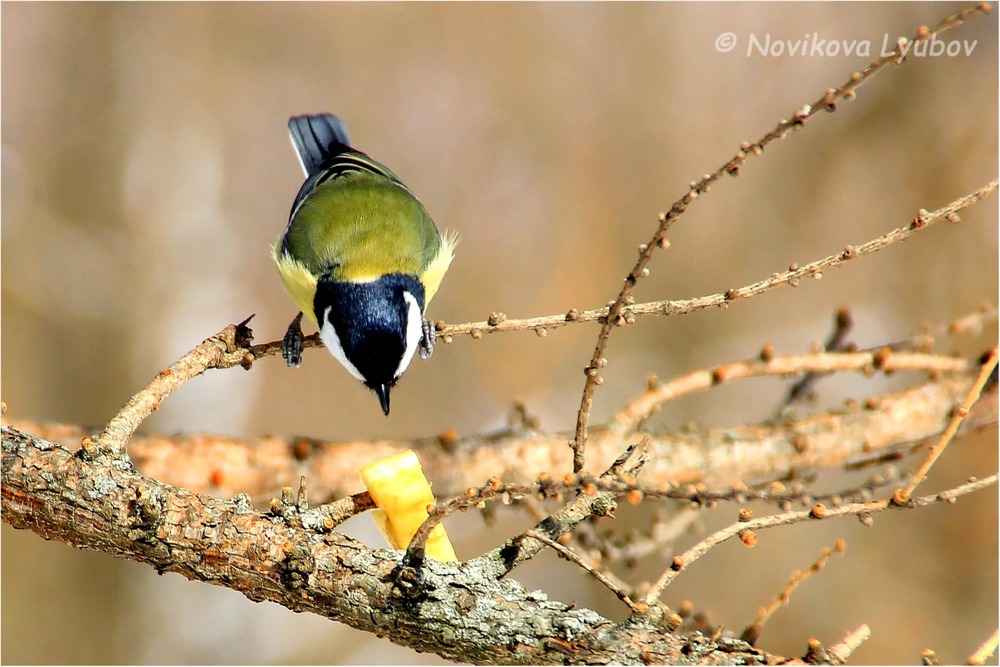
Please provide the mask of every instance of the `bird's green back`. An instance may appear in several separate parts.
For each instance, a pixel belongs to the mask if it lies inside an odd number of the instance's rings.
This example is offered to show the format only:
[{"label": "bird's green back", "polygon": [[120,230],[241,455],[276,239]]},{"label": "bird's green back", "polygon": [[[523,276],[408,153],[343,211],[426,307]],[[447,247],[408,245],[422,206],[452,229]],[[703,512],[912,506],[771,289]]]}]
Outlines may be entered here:
[{"label": "bird's green back", "polygon": [[441,245],[440,234],[423,206],[405,187],[381,175],[363,171],[355,171],[324,181],[308,194],[293,216],[282,243],[283,251],[302,264],[314,275],[321,275],[332,268],[334,280],[357,282],[371,280],[388,273],[402,273],[420,276],[437,255]]}]

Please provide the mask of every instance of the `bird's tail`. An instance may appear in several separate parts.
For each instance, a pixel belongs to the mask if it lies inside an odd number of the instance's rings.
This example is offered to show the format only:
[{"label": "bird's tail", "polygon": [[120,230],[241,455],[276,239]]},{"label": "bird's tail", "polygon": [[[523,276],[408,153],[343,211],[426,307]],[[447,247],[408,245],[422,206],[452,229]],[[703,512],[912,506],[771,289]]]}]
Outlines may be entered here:
[{"label": "bird's tail", "polygon": [[346,125],[336,116],[327,113],[323,114],[295,116],[289,119],[288,127],[292,142],[307,176],[314,174],[327,159],[348,149],[350,145]]}]

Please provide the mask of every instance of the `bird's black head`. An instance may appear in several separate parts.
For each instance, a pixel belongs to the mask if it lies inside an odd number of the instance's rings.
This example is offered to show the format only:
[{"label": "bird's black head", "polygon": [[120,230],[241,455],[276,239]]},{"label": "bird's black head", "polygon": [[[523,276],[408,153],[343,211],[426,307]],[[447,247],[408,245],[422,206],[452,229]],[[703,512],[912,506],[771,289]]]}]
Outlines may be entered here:
[{"label": "bird's black head", "polygon": [[383,412],[388,416],[390,391],[411,360],[420,342],[424,297],[423,287],[415,277],[402,274],[387,274],[373,281],[357,283],[336,281],[328,277],[320,279],[314,299],[314,309],[320,328],[320,336],[327,348],[350,372],[378,395]]}]

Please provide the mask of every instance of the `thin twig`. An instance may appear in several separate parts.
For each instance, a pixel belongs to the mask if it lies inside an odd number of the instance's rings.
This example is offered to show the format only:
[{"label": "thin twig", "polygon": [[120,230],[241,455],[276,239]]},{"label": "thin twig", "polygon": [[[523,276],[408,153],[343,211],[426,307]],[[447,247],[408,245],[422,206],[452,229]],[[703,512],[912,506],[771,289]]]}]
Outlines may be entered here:
[{"label": "thin twig", "polygon": [[[732,300],[750,298],[784,285],[798,285],[801,278],[821,278],[823,270],[841,265],[851,259],[876,252],[940,221],[993,195],[999,187],[996,180],[976,191],[964,196],[933,212],[921,214],[919,224],[912,222],[859,246],[847,246],[844,250],[806,265],[774,273],[769,277],[748,285],[709,295],[678,300],[660,300],[624,306],[620,317],[612,323],[617,326],[630,325],[638,316],[669,316],[686,314],[698,310],[716,307],[726,308]],[[541,332],[577,323],[604,321],[610,312],[606,306],[582,311],[573,309],[566,313],[522,319],[497,318],[459,324],[447,324],[441,321],[436,323],[436,336],[447,344],[453,341],[454,336],[467,335],[477,340],[485,333],[495,333],[530,330]],[[281,351],[282,341],[273,341],[248,347],[238,355],[228,354],[211,367],[220,368],[247,364],[261,358],[278,355]],[[949,333],[961,333],[981,327],[984,320],[995,319],[997,311],[991,306],[984,313],[977,312],[950,324]],[[323,346],[317,334],[304,337],[303,349]]]},{"label": "thin twig", "polygon": [[787,377],[804,373],[826,373],[852,371],[873,372],[877,370],[889,373],[906,370],[912,370],[946,373],[968,372],[971,364],[968,360],[922,353],[891,353],[885,347],[873,352],[822,352],[800,355],[776,356],[761,360],[739,361],[693,372],[661,384],[654,384],[644,393],[619,410],[608,422],[609,428],[619,432],[629,432],[651,417],[663,404],[684,395],[734,381],[763,376]]},{"label": "thin twig", "polygon": [[990,322],[996,321],[998,314],[995,305],[988,303],[982,305],[977,311],[960,317],[949,323],[943,332],[952,335],[970,334],[977,335],[983,330],[984,325]]},{"label": "thin twig", "polygon": [[[754,144],[743,144],[735,156],[716,170],[690,185],[689,190],[664,213],[659,216],[659,225],[650,240],[639,248],[639,256],[633,268],[627,276],[618,295],[610,305],[602,324],[590,363],[586,370],[586,380],[581,399],[574,439],[571,444],[574,455],[574,473],[584,469],[587,432],[594,392],[601,380],[600,369],[607,363],[604,356],[612,327],[620,321],[628,321],[622,312],[636,283],[649,273],[647,266],[656,247],[667,248],[666,231],[687,209],[692,202],[725,174],[736,176],[748,158],[761,155],[764,148],[774,140],[782,138],[794,129],[801,129],[807,120],[820,111],[836,111],[836,101],[853,98],[854,90],[886,65],[902,62],[907,42],[905,38],[899,40],[893,52],[873,62],[860,72],[854,72],[846,82],[836,89],[830,89],[812,104],[796,110],[789,119],[783,119],[769,132]],[[988,6],[984,3],[946,18],[929,30],[922,26],[909,42],[922,42],[940,32],[959,25],[975,14],[988,11]]]},{"label": "thin twig", "polygon": [[[591,516],[613,515],[617,493],[599,490],[592,493],[581,493],[574,500],[541,521],[531,531],[541,531],[554,540],[570,532],[585,519]],[[522,563],[532,558],[545,546],[530,535],[528,531],[506,541],[503,546],[495,549],[478,559],[496,565],[496,576],[504,576]],[[615,461],[602,476],[600,480],[621,479],[634,479],[650,459],[650,453],[646,439],[636,445],[631,445]]]},{"label": "thin twig", "polygon": [[530,530],[526,535],[541,542],[555,550],[562,556],[580,567],[590,574],[611,591],[635,613],[645,613],[645,605],[641,603],[637,604],[631,600],[627,593],[610,580],[601,572],[583,560],[578,554],[557,542],[548,538],[537,530]]},{"label": "thin twig", "polygon": [[[543,520],[539,525],[546,525],[553,537],[559,537],[592,513],[595,504],[613,502],[614,497],[631,489],[639,470],[649,459],[648,438],[638,444],[629,446],[599,478],[584,474],[567,474],[562,481],[553,480],[547,473],[542,473],[534,483],[529,485],[505,484],[495,477],[482,487],[467,489],[465,495],[438,502],[428,509],[428,516],[414,534],[407,548],[408,558],[413,562],[419,562],[427,541],[433,528],[450,514],[482,503],[486,501],[499,499],[509,501],[523,496],[558,497],[567,492],[584,491],[575,500],[554,514]],[[539,549],[536,544],[530,552],[529,557],[537,553]],[[525,533],[517,538],[521,550],[520,541],[529,536]]]},{"label": "thin twig", "polygon": [[[572,531],[581,521],[591,516],[614,516],[615,501],[625,490],[613,491],[595,490],[591,488],[585,488],[583,493],[579,494],[576,499],[540,522],[532,530],[543,531],[555,539]],[[625,485],[634,485],[637,477],[650,458],[650,450],[647,437],[637,444],[630,445],[599,478],[599,482],[611,482],[620,481]],[[541,550],[541,544],[535,540],[526,532],[508,541],[504,548],[511,547],[514,553],[504,558],[506,573],[535,555]]]},{"label": "thin twig", "polygon": [[679,573],[719,544],[744,532],[814,520],[853,515],[864,516],[891,509],[918,508],[941,502],[953,502],[959,497],[997,483],[997,474],[982,479],[971,481],[944,492],[912,499],[902,506],[891,499],[876,500],[860,503],[854,503],[831,508],[818,504],[810,510],[784,513],[735,523],[710,535],[673,560],[671,564],[651,588],[645,599],[648,605],[654,605],[663,591],[676,577]]},{"label": "thin twig", "polygon": [[863,624],[846,635],[842,641],[830,647],[827,651],[834,660],[834,664],[845,664],[850,657],[860,646],[863,642],[868,640],[871,636],[871,629],[867,624]]},{"label": "thin twig", "polygon": [[948,323],[941,323],[931,327],[923,327],[920,332],[901,340],[889,343],[883,346],[895,352],[904,351],[917,351],[928,352],[934,347],[937,337],[944,336],[973,335],[981,334],[986,324],[997,321],[998,312],[992,303],[984,303],[973,312],[959,317]]},{"label": "thin twig", "polygon": [[[846,347],[847,337],[853,327],[853,318],[848,308],[839,308],[836,313],[834,319],[834,327],[823,348],[827,352],[843,351]],[[791,387],[788,392],[782,406],[784,408],[800,400],[809,394],[811,389],[819,378],[819,374],[809,373]]]},{"label": "thin twig", "polygon": [[108,423],[102,433],[94,439],[84,438],[83,447],[90,454],[95,453],[98,446],[116,457],[126,455],[127,442],[145,418],[158,408],[160,403],[187,381],[216,366],[229,353],[238,352],[239,348],[249,342],[248,319],[239,324],[228,326],[218,333],[208,338],[182,357],[168,368],[160,372],[148,386],[133,396]]},{"label": "thin twig", "polygon": [[[692,509],[689,502],[687,506],[680,506],[668,519],[656,518],[646,534],[637,535],[630,532],[625,542],[613,543],[609,538],[597,534],[595,527],[587,523],[581,524],[572,536],[580,546],[598,554],[603,562],[632,562],[654,553],[662,553],[664,549],[671,548],[679,537],[690,528],[693,523],[703,516],[696,509]],[[733,491],[733,499],[742,501],[747,497],[744,491]],[[694,503],[698,508],[712,501],[700,502],[701,498],[695,498]],[[650,495],[647,490],[644,495]]]},{"label": "thin twig", "polygon": [[[522,319],[505,319],[493,326],[487,321],[449,324],[439,321],[440,328],[436,334],[447,344],[453,343],[453,336],[468,335],[477,340],[485,333],[502,333],[514,331],[546,331],[574,324],[599,321],[607,315],[607,307],[581,311],[573,309],[572,316],[561,314]],[[727,307],[726,292],[680,300],[660,300],[627,306],[625,310],[626,320],[624,324],[628,325],[632,318],[640,316],[664,316],[681,315],[698,310],[713,307]],[[976,311],[947,325],[942,333],[958,334],[978,332],[984,323],[997,319],[997,310],[991,305],[985,305],[981,311]],[[782,274],[772,274],[771,278],[732,290],[744,298],[752,297],[788,283],[805,274],[800,270],[797,276],[789,272]],[[280,352],[280,340],[257,347],[263,357]],[[826,258],[827,262],[842,257],[842,252]],[[763,289],[750,292],[751,288],[763,284]],[[784,280],[773,281],[775,275],[784,276]],[[322,346],[317,337],[316,347]],[[940,211],[936,211],[929,216],[934,216]],[[982,199],[967,204],[972,205]],[[983,199],[991,195],[990,191]]]},{"label": "thin twig", "polygon": [[[593,562],[592,567],[599,572],[610,582],[621,591],[628,595],[633,594],[633,587],[618,576],[602,563],[607,559],[605,552],[599,547],[588,546],[582,538],[581,530],[589,525],[582,521],[574,532],[564,535],[561,539],[569,538],[568,545],[582,558],[588,558]],[[520,503],[536,523],[544,520],[549,515],[537,500],[530,497],[524,497]]]},{"label": "thin twig", "polygon": [[778,594],[765,606],[760,608],[754,622],[743,631],[741,638],[751,645],[755,645],[765,624],[779,608],[789,603],[790,595],[796,588],[813,574],[818,573],[835,553],[843,553],[846,548],[846,542],[840,538],[832,549],[824,547],[821,556],[807,569],[803,571],[797,570],[793,572],[787,583]]},{"label": "thin twig", "polygon": [[983,665],[993,654],[996,650],[998,645],[998,637],[1000,637],[1000,630],[994,630],[991,636],[982,644],[978,648],[968,659],[968,665]]},{"label": "thin twig", "polygon": [[906,502],[914,490],[926,477],[930,470],[952,439],[963,421],[978,398],[997,364],[998,358],[998,349],[994,345],[988,357],[982,365],[979,375],[960,405],[954,412],[952,419],[936,444],[932,446],[925,460],[914,474],[912,480],[907,487],[896,494],[896,502],[901,504]]},{"label": "thin twig", "polygon": [[941,664],[934,650],[929,648],[924,648],[921,653],[921,663],[926,667],[933,667]]},{"label": "thin twig", "polygon": [[304,528],[329,532],[348,519],[356,515],[378,507],[367,491],[363,491],[311,509],[301,512],[301,521]]}]

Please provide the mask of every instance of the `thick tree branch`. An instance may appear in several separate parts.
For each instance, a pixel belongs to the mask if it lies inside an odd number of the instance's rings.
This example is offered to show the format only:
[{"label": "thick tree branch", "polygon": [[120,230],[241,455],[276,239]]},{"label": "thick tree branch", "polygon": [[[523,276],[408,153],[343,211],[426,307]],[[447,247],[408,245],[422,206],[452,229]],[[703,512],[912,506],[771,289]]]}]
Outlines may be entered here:
[{"label": "thick tree branch", "polygon": [[[23,423],[2,426],[2,503],[5,523],[83,548],[104,552],[242,592],[249,599],[274,601],[294,611],[309,611],[414,648],[464,662],[560,664],[630,662],[770,664],[787,660],[720,634],[676,636],[680,618],[658,601],[674,577],[719,544],[738,536],[750,547],[758,540],[754,530],[849,515],[865,520],[874,512],[909,509],[948,502],[997,482],[996,475],[924,497],[909,497],[955,434],[997,424],[996,349],[982,368],[965,360],[895,348],[776,357],[772,349],[757,360],[729,363],[650,387],[603,426],[590,427],[591,409],[611,332],[643,315],[671,315],[712,307],[823,276],[823,271],[903,240],[941,220],[958,221],[957,212],[997,192],[997,180],[933,212],[921,210],[911,222],[872,240],[744,286],[693,299],[635,304],[632,293],[658,248],[668,248],[667,230],[715,182],[736,174],[768,145],[853,96],[856,88],[889,63],[903,61],[910,42],[924,41],[990,7],[983,4],[953,15],[932,28],[921,26],[912,40],[900,39],[895,50],[784,119],[758,141],[743,144],[733,158],[691,185],[659,220],[615,298],[607,307],[518,321],[496,313],[485,322],[436,326],[440,338],[531,328],[539,334],[571,322],[596,321],[602,325],[588,366],[574,433],[545,433],[526,421],[501,433],[463,437],[450,433],[413,442],[329,443],[305,439],[247,442],[213,437],[133,438],[140,424],[179,386],[207,370],[251,366],[256,359],[278,353],[280,342],[253,346],[246,322],[228,327],[200,344],[135,395],[95,438],[80,429]],[[560,541],[588,518],[611,515],[624,493],[636,504],[647,496],[685,500],[698,507],[718,499],[723,488],[731,501],[763,496],[782,510],[757,519],[744,507],[737,523],[711,534],[673,559],[642,601]],[[917,370],[931,375],[923,385],[850,405],[846,410],[764,425],[666,434],[640,431],[663,404],[683,394],[746,378],[858,371],[869,375]],[[413,447],[434,479],[439,502],[406,553],[374,549],[334,531],[339,521],[372,508],[367,494],[347,495],[357,488],[355,476],[365,462]],[[531,529],[460,565],[423,559],[422,540],[436,521],[485,499],[504,498],[511,483],[541,498],[558,498],[562,506]],[[766,494],[759,485],[804,471],[854,467],[902,456],[933,440],[938,442],[908,487],[886,500],[841,489],[807,511],[789,512],[789,499],[825,498],[799,489],[785,495],[777,481]],[[587,609],[555,602],[507,577],[513,568],[547,548],[554,549],[599,579],[627,604],[633,615],[619,624]],[[871,633],[863,625],[829,649],[811,638],[804,661],[842,663]],[[265,512],[256,511],[245,492],[275,493],[282,491]],[[550,471],[569,471],[560,488],[566,497],[543,493]],[[340,500],[310,509],[305,492],[307,479],[315,497]],[[988,657],[996,647],[996,632],[970,660]],[[82,445],[76,452],[47,440],[65,437]],[[596,484],[583,466],[609,468]],[[766,614],[747,630],[758,634]],[[290,485],[299,482],[300,494],[295,500]]]},{"label": "thick tree branch", "polygon": [[[373,550],[342,534],[304,527],[294,514],[258,513],[241,497],[229,502],[191,492],[140,476],[108,452],[84,457],[6,426],[2,428],[2,492],[4,521],[16,528],[30,529],[43,537],[153,565],[156,569],[231,588],[256,601],[271,600],[296,611],[310,611],[419,650],[429,650],[455,660],[496,664],[638,662],[771,664],[785,659],[759,651],[740,640],[704,637],[698,633],[683,638],[671,635],[677,617],[656,603],[657,595],[677,572],[670,569],[646,596],[649,607],[617,624],[592,611],[558,603],[498,575],[488,556],[459,565],[426,561],[418,571],[408,567],[397,552]],[[913,499],[904,507],[888,500],[805,512],[790,512],[735,524],[704,541],[728,539],[738,532],[836,516],[917,507],[946,502],[996,481],[995,476],[931,496]],[[677,571],[699,555],[687,552]]]},{"label": "thick tree branch", "polygon": [[[569,434],[541,432],[520,425],[499,433],[461,437],[454,434],[406,441],[321,441],[316,439],[267,437],[250,441],[211,435],[137,436],[128,445],[133,464],[146,475],[195,491],[229,498],[243,492],[256,496],[276,493],[282,485],[295,485],[306,474],[313,499],[339,498],[361,490],[356,471],[372,460],[413,448],[431,477],[437,497],[456,496],[494,476],[508,483],[531,484],[541,472],[569,469],[570,453],[564,444]],[[737,481],[779,479],[792,470],[827,468],[895,456],[936,438],[947,428],[953,408],[962,400],[975,378],[976,369],[971,367],[964,373],[933,380],[910,389],[874,398],[838,413],[824,413],[787,422],[671,433],[642,433],[648,440],[650,460],[643,469],[643,481],[648,485],[703,483],[712,488],[727,488]],[[606,467],[637,437],[619,419],[592,430],[590,449],[592,461]],[[80,427],[13,421],[15,428],[71,447],[88,433]],[[995,425],[998,419],[997,391],[986,391],[962,423],[962,433]],[[661,386],[669,387],[687,377],[707,378],[702,389],[711,386],[711,371],[702,371]],[[818,353],[809,367],[824,368],[830,353]],[[778,356],[772,361],[785,367]]]},{"label": "thick tree branch", "polygon": [[764,664],[781,658],[763,653],[737,640],[671,636],[654,615],[637,616],[616,624],[589,610],[549,600],[543,593],[527,591],[515,581],[498,578],[488,563],[443,564],[427,561],[417,574],[402,565],[400,552],[370,549],[346,535],[301,527],[294,519],[255,512],[243,498],[227,502],[152,480],[116,464],[116,458],[99,452],[90,462],[53,443],[38,440],[5,426],[3,430],[3,519],[12,526],[32,530],[44,537],[146,563],[159,570],[235,589],[254,601],[273,601],[294,610],[312,612],[388,638],[397,643],[465,662],[497,664],[602,663],[612,659],[627,662]]}]

